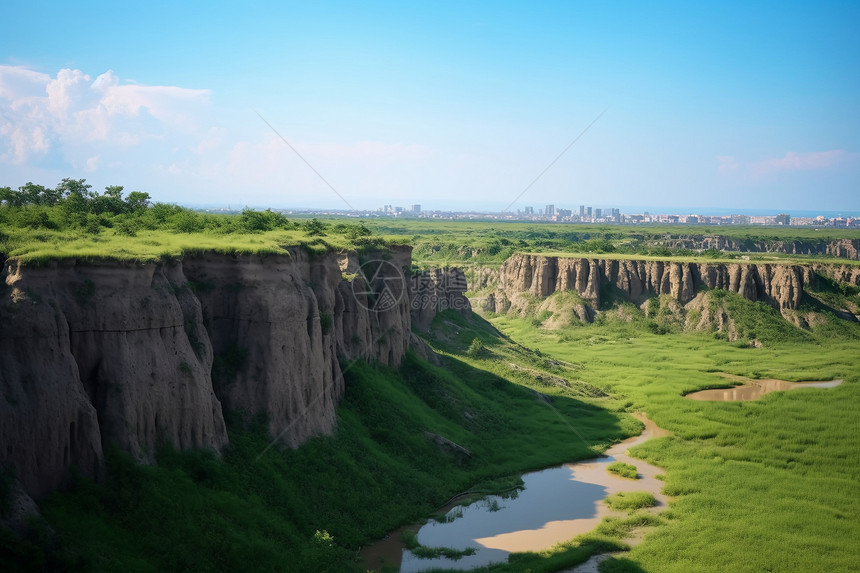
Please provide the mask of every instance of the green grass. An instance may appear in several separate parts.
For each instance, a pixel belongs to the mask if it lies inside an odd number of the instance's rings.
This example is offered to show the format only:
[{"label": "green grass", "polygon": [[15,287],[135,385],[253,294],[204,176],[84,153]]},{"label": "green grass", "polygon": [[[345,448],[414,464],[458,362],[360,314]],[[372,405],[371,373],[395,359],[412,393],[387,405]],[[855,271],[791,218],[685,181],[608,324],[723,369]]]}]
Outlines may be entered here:
[{"label": "green grass", "polygon": [[81,232],[45,230],[37,232],[11,232],[6,243],[5,255],[29,264],[43,264],[53,260],[68,258],[91,260],[107,259],[139,263],[150,263],[166,258],[174,258],[207,251],[220,253],[242,255],[288,255],[291,248],[300,247],[316,254],[328,251],[360,248],[362,243],[356,243],[341,234],[322,237],[308,235],[304,230],[292,230],[276,230],[257,233],[243,233],[239,232],[223,233],[214,232],[184,233],[161,230],[141,231],[134,237],[129,237],[107,230],[94,235]]},{"label": "green grass", "polygon": [[[263,421],[228,420],[231,444],[220,458],[205,452],[179,453],[166,447],[159,451],[157,467],[137,466],[129,455],[111,448],[108,455],[108,479],[102,486],[80,479],[67,492],[54,494],[41,507],[47,523],[56,533],[56,541],[0,548],[5,570],[30,570],[48,562],[51,570],[157,571],[165,570],[230,571],[358,571],[353,555],[359,547],[405,523],[419,521],[457,493],[467,491],[492,493],[521,486],[518,473],[592,455],[591,448],[574,438],[568,425],[573,422],[589,444],[621,439],[636,428],[623,416],[571,397],[557,396],[552,410],[531,391],[452,357],[445,368],[434,367],[409,354],[398,371],[357,363],[346,374],[346,394],[338,410],[338,431],[334,436],[314,438],[297,450],[266,449],[269,441]],[[471,450],[471,458],[449,455],[424,436],[424,431],[435,432]],[[540,434],[540,448],[533,440]]]},{"label": "green grass", "polygon": [[[740,317],[770,342],[761,348],[741,347],[709,333],[652,332],[647,321],[624,322],[605,314],[601,322],[554,331],[533,328],[527,320],[503,316],[492,317],[490,321],[515,343],[540,350],[543,356],[576,370],[578,379],[629,401],[632,407],[644,410],[658,425],[673,432],[673,437],[652,440],[631,450],[634,455],[665,469],[665,493],[674,497],[664,515],[667,521],[625,557],[624,566],[651,571],[851,571],[860,560],[860,548],[852,541],[860,536],[860,437],[855,420],[860,419],[860,372],[857,368],[860,326],[833,318],[809,331],[801,330],[752,304],[741,309],[752,316]],[[691,391],[726,384],[721,372],[753,378],[780,378],[794,381],[844,379],[846,383],[833,389],[806,389],[772,393],[755,402],[697,402],[682,397]]]},{"label": "green grass", "polygon": [[630,511],[655,506],[657,502],[656,498],[649,492],[642,491],[626,492],[623,491],[612,494],[605,499],[606,505],[611,509],[623,511]]},{"label": "green grass", "polygon": [[[396,220],[376,219],[366,223],[374,232],[391,239],[408,240],[414,247],[413,258],[417,266],[482,266],[499,265],[511,255],[518,252],[608,258],[650,258],[657,260],[738,262],[741,253],[713,252],[698,253],[687,249],[670,249],[660,245],[668,239],[721,235],[734,240],[752,249],[756,243],[799,242],[820,247],[832,240],[844,238],[860,239],[860,230],[827,228],[732,226],[717,227],[676,225],[621,226],[617,225],[498,221],[494,220],[450,221],[415,219]],[[755,262],[802,262],[827,260],[826,256],[798,256],[768,253],[742,253]]]},{"label": "green grass", "polygon": [[638,474],[636,466],[622,462],[613,462],[606,467],[607,471],[629,479],[638,479]]},{"label": "green grass", "polygon": [[119,201],[111,206],[96,196],[74,200],[67,197],[52,205],[27,204],[16,206],[0,200],[0,258],[13,258],[32,265],[48,263],[57,259],[74,258],[89,260],[107,259],[138,263],[145,263],[202,252],[250,255],[283,255],[298,247],[317,254],[333,250],[364,250],[384,247],[389,243],[376,236],[362,223],[341,220],[325,221],[316,218],[302,221],[292,221],[276,212],[247,210],[235,215],[202,213],[169,204],[143,205],[133,209]]}]

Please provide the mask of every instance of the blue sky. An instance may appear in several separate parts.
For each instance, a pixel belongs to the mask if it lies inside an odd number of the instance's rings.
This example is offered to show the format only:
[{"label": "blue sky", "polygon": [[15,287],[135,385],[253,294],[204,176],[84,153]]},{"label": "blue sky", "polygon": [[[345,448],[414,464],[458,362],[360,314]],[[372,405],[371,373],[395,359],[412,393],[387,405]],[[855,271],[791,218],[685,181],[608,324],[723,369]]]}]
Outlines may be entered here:
[{"label": "blue sky", "polygon": [[[18,186],[30,180],[52,186],[63,177],[85,178],[97,188],[113,184],[149,192],[155,199],[188,204],[372,208],[388,203],[439,208],[500,209],[507,206],[601,111],[606,113],[510,208],[589,205],[747,209],[860,211],[860,20],[860,2],[543,2],[537,6],[522,2],[283,2],[225,5],[205,3],[71,3],[6,0],[0,8],[0,185]],[[261,114],[347,201],[341,200],[256,114]]]}]

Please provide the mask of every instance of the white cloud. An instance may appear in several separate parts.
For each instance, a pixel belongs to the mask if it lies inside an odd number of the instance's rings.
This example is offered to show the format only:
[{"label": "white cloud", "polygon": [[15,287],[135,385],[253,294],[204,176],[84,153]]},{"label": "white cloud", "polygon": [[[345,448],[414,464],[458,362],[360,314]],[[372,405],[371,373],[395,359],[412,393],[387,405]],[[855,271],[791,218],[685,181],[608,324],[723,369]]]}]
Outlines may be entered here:
[{"label": "white cloud", "polygon": [[208,101],[208,90],[194,90],[171,86],[122,85],[111,69],[93,79],[81,70],[63,69],[54,77],[20,67],[0,66],[0,161],[21,165],[57,150],[71,165],[84,163],[96,154],[94,149],[81,149],[83,143],[100,142],[109,148],[113,146],[127,147],[174,132],[193,132]]},{"label": "white cloud", "polygon": [[718,166],[720,173],[731,173],[737,171],[740,165],[738,161],[735,157],[731,156],[717,156]]},{"label": "white cloud", "polygon": [[860,167],[860,153],[841,150],[834,150],[807,152],[799,152],[791,151],[787,152],[781,157],[773,157],[750,161],[741,160],[733,156],[717,156],[718,169],[721,174],[727,175],[737,173],[757,179],[788,173],[805,172],[823,172]]},{"label": "white cloud", "polygon": [[[83,170],[92,181],[107,179],[107,184],[144,185],[157,197],[161,188],[166,195],[158,200],[181,201],[226,201],[238,197],[249,202],[281,204],[300,198],[304,200],[319,198],[321,192],[332,195],[326,185],[290,148],[248,109],[224,110],[213,107],[208,90],[168,86],[150,86],[127,82],[110,69],[96,76],[74,69],[61,69],[53,76],[20,67],[0,65],[0,165],[6,164],[8,172],[41,174],[56,173],[61,179]],[[345,194],[373,192],[399,192],[414,187],[415,174],[427,169],[434,158],[432,150],[419,144],[363,140],[334,143],[290,141],[297,151],[336,188],[342,186]],[[15,185],[15,180],[0,183]]]},{"label": "white cloud", "polygon": [[51,79],[49,75],[24,68],[15,66],[6,66],[0,65],[0,99],[11,100],[9,101],[25,98],[42,96],[45,92],[45,87]]},{"label": "white cloud", "polygon": [[788,152],[781,158],[767,158],[752,165],[752,172],[757,175],[763,175],[771,173],[817,170],[827,170],[860,160],[860,153],[854,153],[843,150],[827,150],[829,151],[806,152]]}]

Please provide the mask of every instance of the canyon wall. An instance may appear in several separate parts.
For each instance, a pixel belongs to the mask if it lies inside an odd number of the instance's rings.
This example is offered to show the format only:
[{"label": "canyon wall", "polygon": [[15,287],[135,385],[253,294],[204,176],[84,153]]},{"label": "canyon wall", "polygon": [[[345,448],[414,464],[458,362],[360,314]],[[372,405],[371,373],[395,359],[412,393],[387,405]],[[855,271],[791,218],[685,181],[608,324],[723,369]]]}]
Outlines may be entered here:
[{"label": "canyon wall", "polygon": [[30,495],[38,498],[64,483],[73,467],[85,476],[102,476],[105,448],[113,442],[143,462],[153,462],[156,447],[164,441],[180,449],[206,448],[218,451],[228,443],[224,413],[266,414],[273,439],[294,447],[314,435],[333,432],[336,406],[344,390],[340,363],[358,358],[397,367],[410,344],[412,299],[406,271],[411,263],[411,247],[399,247],[367,256],[361,267],[356,253],[312,255],[298,248],[277,256],[238,256],[212,253],[149,264],[63,260],[32,267],[7,260],[0,286],[0,466],[10,467]]},{"label": "canyon wall", "polygon": [[860,260],[860,239],[808,240],[794,240],[790,241],[770,240],[736,239],[719,235],[708,236],[702,235],[668,237],[664,239],[650,240],[646,243],[667,247],[671,249],[683,249],[700,250],[715,249],[725,251],[774,253],[804,255],[824,255],[852,260]]},{"label": "canyon wall", "polygon": [[410,278],[412,285],[412,324],[419,330],[426,331],[437,313],[444,310],[452,309],[467,315],[471,313],[471,303],[464,293],[468,290],[467,279],[462,269],[454,267],[440,269],[434,269],[413,273]]},{"label": "canyon wall", "polygon": [[[485,285],[495,285],[495,291],[488,295],[483,304],[486,309],[495,312],[507,312],[524,295],[543,298],[558,292],[574,292],[593,309],[600,308],[602,295],[613,294],[610,289],[616,289],[628,299],[638,304],[653,296],[668,295],[683,305],[692,301],[702,287],[722,289],[736,293],[751,301],[763,301],[784,312],[799,307],[805,284],[815,281],[819,275],[856,285],[860,279],[860,268],[852,265],[804,265],[780,264],[683,262],[560,257],[522,254],[513,256],[505,261],[495,276],[487,272],[474,274]],[[584,320],[588,319],[588,311],[576,312]]]}]

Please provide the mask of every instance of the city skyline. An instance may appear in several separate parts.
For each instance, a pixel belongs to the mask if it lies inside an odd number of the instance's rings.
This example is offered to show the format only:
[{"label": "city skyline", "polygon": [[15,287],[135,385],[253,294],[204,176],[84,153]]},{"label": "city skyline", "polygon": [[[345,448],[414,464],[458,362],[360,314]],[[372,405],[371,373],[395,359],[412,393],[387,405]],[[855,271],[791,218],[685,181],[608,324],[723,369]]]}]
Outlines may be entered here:
[{"label": "city skyline", "polygon": [[691,209],[860,211],[860,37],[853,31],[860,14],[859,4],[786,2],[777,7],[736,2],[686,4],[626,2],[610,6],[552,2],[536,6],[511,1],[488,6],[447,3],[429,5],[321,3],[261,3],[241,9],[197,4],[33,4],[13,0],[0,7],[8,31],[0,40],[0,185],[54,184],[63,177],[86,178],[97,190],[111,184],[150,193],[156,200],[190,204],[227,204],[239,197],[249,206],[370,209],[383,204],[421,204],[447,209],[512,210],[549,204],[570,208],[599,199],[605,208],[644,205],[659,211],[689,204]]}]

